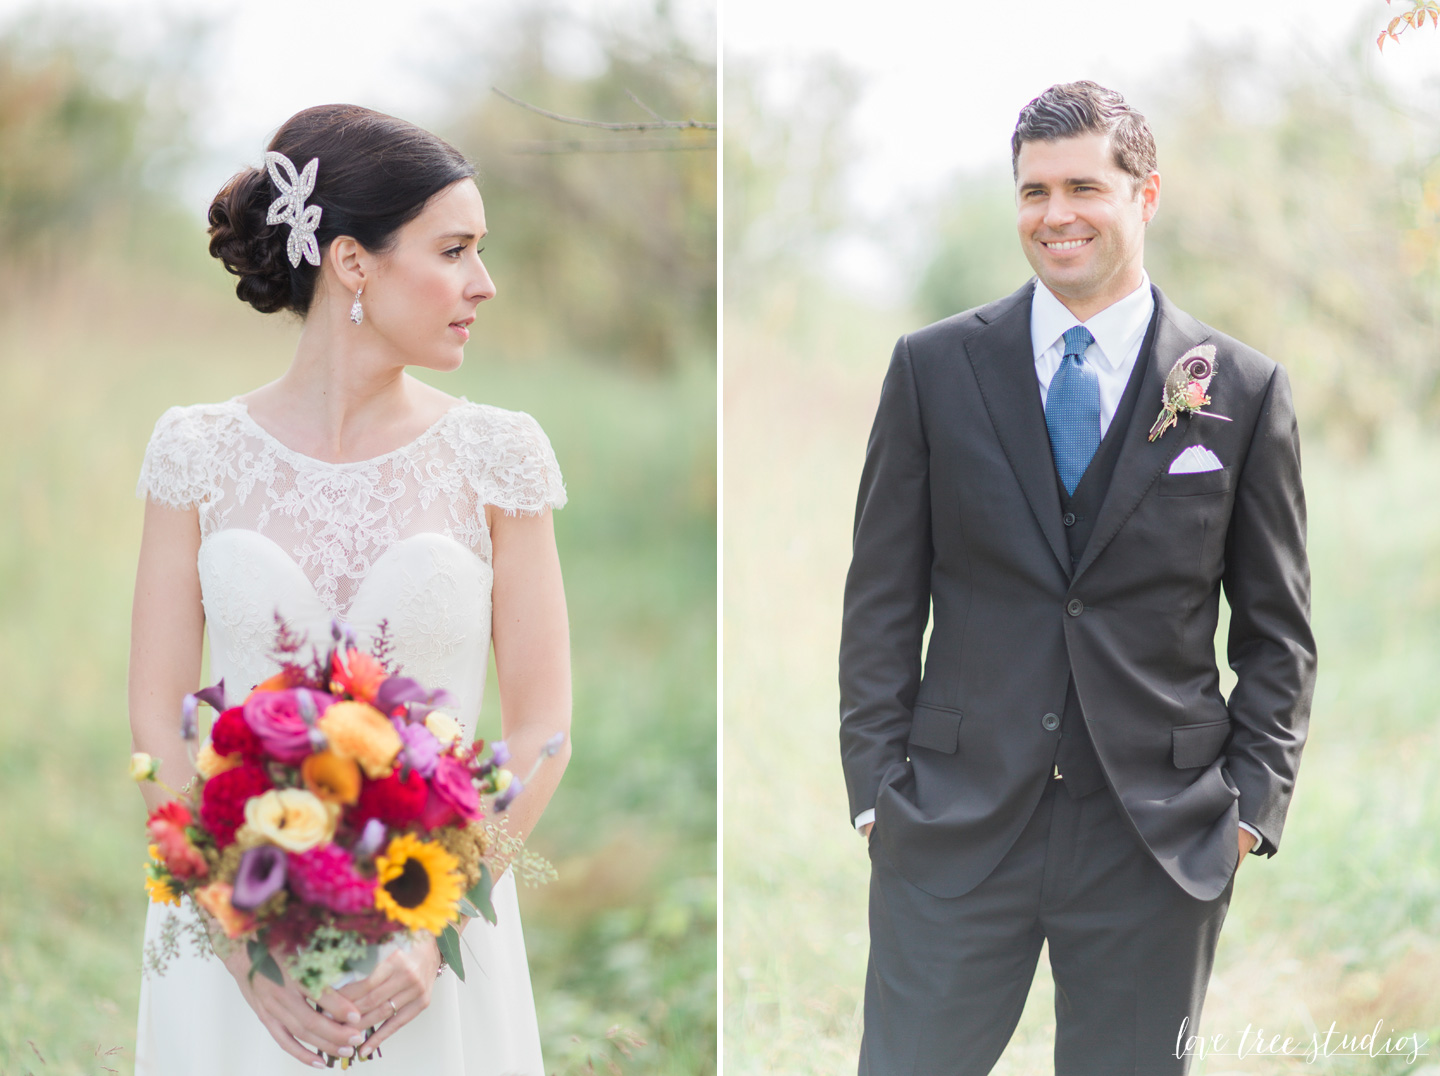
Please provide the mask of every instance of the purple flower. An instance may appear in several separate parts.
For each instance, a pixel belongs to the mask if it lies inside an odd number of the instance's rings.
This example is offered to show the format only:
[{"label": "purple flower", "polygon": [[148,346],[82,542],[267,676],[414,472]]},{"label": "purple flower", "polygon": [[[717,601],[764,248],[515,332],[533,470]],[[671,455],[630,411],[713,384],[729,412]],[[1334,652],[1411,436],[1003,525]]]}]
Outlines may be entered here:
[{"label": "purple flower", "polygon": [[513,801],[523,790],[523,781],[513,776],[508,786],[494,801],[494,806],[497,811],[505,811]]},{"label": "purple flower", "polygon": [[286,854],[276,846],[266,844],[250,849],[243,854],[235,878],[231,902],[234,907],[243,911],[253,911],[284,886],[286,878]]},{"label": "purple flower", "polygon": [[203,702],[209,705],[218,713],[226,709],[223,677],[216,685],[185,696],[182,706],[181,738],[187,741],[195,740],[198,735],[197,718],[199,704]]},{"label": "purple flower", "polygon": [[439,753],[439,743],[433,734],[423,725],[408,723],[400,719],[393,719],[392,723],[399,734],[404,745],[401,754],[402,762],[428,779],[434,774]]},{"label": "purple flower", "polygon": [[455,705],[454,695],[444,689],[428,691],[412,678],[391,675],[381,685],[376,694],[375,706],[389,716],[401,705],[407,706],[409,719],[420,720],[434,708],[444,705]]},{"label": "purple flower", "polygon": [[495,767],[502,767],[510,760],[511,754],[507,744],[503,741],[496,741],[491,746],[491,759],[489,760]]},{"label": "purple flower", "polygon": [[198,735],[197,715],[199,702],[195,694],[189,694],[183,699],[182,708],[181,735],[183,740],[188,741],[196,739]]},{"label": "purple flower", "polygon": [[373,818],[368,820],[364,828],[360,839],[355,846],[354,851],[357,855],[372,856],[386,843],[386,825],[378,819]]},{"label": "purple flower", "polygon": [[546,741],[541,750],[541,757],[545,758],[552,757],[558,753],[566,738],[566,732],[558,732]]}]

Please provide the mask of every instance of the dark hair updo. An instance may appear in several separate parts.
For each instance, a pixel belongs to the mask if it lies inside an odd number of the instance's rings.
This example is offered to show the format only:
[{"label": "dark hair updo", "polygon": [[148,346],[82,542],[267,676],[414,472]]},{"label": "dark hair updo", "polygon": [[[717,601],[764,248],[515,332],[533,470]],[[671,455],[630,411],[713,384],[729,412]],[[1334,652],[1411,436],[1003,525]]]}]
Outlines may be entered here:
[{"label": "dark hair updo", "polygon": [[[460,152],[440,138],[408,122],[359,106],[339,104],[313,107],[297,113],[281,127],[266,149],[288,156],[298,173],[313,158],[319,160],[315,189],[305,203],[322,207],[315,238],[322,255],[336,236],[351,236],[370,252],[390,250],[398,229],[417,216],[433,195],[476,171]],[[228,180],[209,208],[210,253],[238,278],[236,294],[264,314],[288,308],[304,317],[312,304],[319,268],[304,260],[292,267],[286,252],[290,225],[265,223],[270,205],[281,195],[264,167],[245,169]]]}]

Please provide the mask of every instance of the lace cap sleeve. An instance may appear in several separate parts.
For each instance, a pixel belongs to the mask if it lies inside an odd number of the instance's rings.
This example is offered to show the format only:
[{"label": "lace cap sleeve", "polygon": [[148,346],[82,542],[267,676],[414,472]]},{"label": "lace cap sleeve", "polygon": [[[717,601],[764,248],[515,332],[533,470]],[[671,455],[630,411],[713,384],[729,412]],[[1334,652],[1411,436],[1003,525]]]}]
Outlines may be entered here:
[{"label": "lace cap sleeve", "polygon": [[212,491],[209,463],[210,451],[200,407],[176,407],[167,410],[157,421],[146,449],[136,489],[137,497],[150,499],[161,505],[182,509],[195,507],[208,499]]},{"label": "lace cap sleeve", "polygon": [[558,509],[566,503],[567,495],[551,444],[536,420],[528,414],[477,404],[474,420],[459,424],[457,450],[481,503],[492,505],[510,514],[538,514],[547,508]]}]

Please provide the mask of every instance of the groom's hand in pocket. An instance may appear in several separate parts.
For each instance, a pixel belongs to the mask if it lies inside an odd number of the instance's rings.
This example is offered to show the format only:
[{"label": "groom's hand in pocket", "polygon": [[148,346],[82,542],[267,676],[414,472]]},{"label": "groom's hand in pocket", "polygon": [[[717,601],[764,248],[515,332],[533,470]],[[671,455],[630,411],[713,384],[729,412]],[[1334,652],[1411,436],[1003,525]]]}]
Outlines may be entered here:
[{"label": "groom's hand in pocket", "polygon": [[874,826],[874,822],[868,822],[863,825],[860,830],[861,834],[866,838],[868,842]]}]

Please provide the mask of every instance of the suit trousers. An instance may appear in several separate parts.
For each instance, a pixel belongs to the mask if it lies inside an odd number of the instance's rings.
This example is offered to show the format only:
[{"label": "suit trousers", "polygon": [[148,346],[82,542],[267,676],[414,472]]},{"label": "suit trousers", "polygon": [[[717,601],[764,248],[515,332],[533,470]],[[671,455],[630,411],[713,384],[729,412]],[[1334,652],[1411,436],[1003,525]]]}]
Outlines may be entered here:
[{"label": "suit trousers", "polygon": [[1026,1002],[1043,942],[1047,942],[1055,989],[1055,1071],[1058,1076],[1158,1076],[1188,1072],[1189,1057],[1175,1057],[1182,1019],[1196,1029],[1234,879],[1212,902],[1190,898],[1148,855],[1106,788],[1072,798],[1061,779],[1051,779],[1018,840],[984,882],[958,898],[938,898],[918,889],[889,868],[873,846],[869,917],[871,944],[865,994],[859,1076],[980,1076],[991,1071],[1012,1036]]}]

